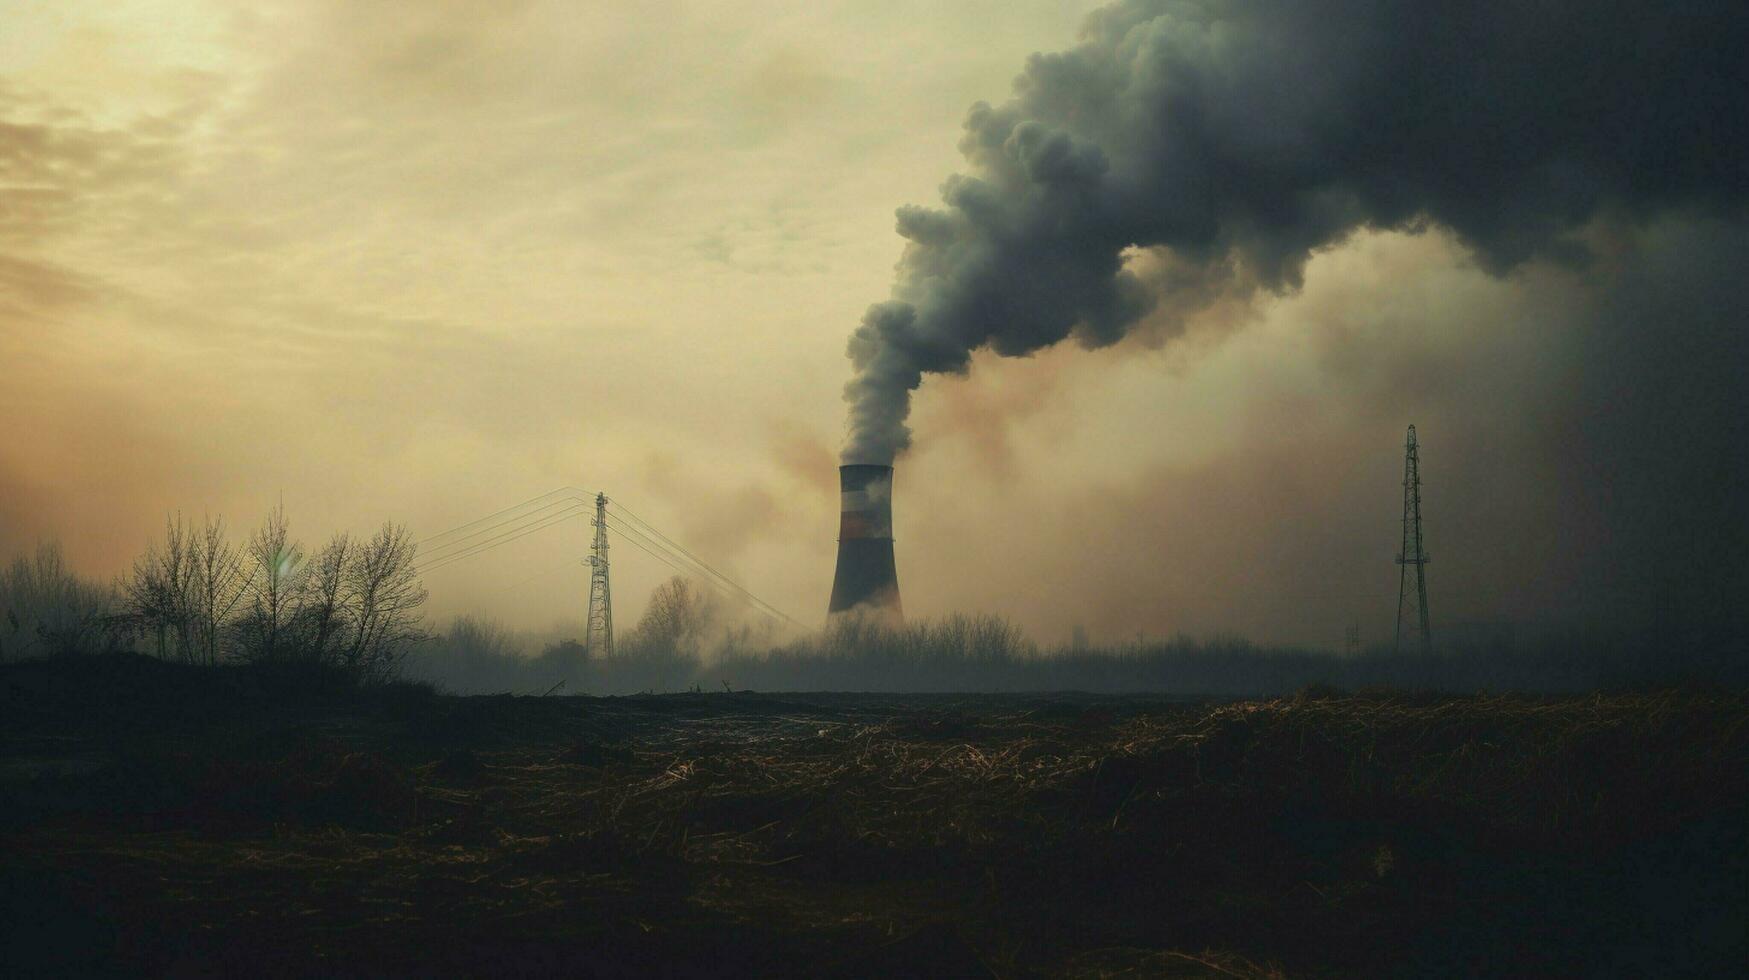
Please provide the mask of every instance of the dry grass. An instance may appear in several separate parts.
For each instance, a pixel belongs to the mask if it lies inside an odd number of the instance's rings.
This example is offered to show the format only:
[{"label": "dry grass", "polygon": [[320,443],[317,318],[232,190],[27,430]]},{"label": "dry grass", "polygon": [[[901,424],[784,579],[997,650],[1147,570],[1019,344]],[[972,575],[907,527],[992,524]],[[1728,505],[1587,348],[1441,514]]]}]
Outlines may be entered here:
[{"label": "dry grass", "polygon": [[8,767],[7,889],[72,932],[61,947],[13,946],[13,955],[97,950],[130,968],[311,972],[744,973],[1271,977],[1302,974],[1561,973],[1715,966],[1741,950],[1745,824],[1749,824],[1749,701],[1740,694],[1653,693],[1563,699],[1318,697],[1221,704],[1094,698],[687,695],[630,699],[514,698],[351,700],[224,717],[222,738],[209,731],[122,730],[36,721],[7,733],[11,762],[95,751],[108,763],[24,778]]}]

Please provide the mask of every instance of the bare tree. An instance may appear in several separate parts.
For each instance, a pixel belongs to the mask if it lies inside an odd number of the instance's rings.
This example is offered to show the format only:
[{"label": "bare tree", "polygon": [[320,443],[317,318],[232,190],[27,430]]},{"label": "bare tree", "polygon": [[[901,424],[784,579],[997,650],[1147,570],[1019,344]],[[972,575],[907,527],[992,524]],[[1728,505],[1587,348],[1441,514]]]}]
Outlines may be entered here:
[{"label": "bare tree", "polygon": [[237,605],[245,593],[246,575],[241,552],[229,543],[222,518],[207,517],[198,534],[190,535],[189,554],[193,569],[191,597],[193,631],[201,661],[209,665],[219,663],[224,632]]},{"label": "bare tree", "polygon": [[242,625],[245,635],[245,648],[252,658],[270,660],[282,659],[294,650],[297,638],[294,632],[305,595],[304,582],[308,572],[302,547],[291,539],[282,503],[274,508],[251,537],[246,547],[248,608]]},{"label": "bare tree", "polygon": [[643,647],[646,654],[666,654],[689,655],[697,653],[706,631],[718,614],[717,604],[713,596],[695,586],[687,579],[675,576],[652,592],[649,604],[636,629],[637,645]]},{"label": "bare tree", "polygon": [[308,573],[303,580],[303,595],[300,602],[300,618],[308,656],[320,662],[338,662],[343,650],[349,648],[347,612],[349,601],[349,573],[355,548],[348,534],[339,533],[312,559]]},{"label": "bare tree", "polygon": [[166,518],[164,541],[150,543],[145,554],[136,561],[130,576],[123,583],[122,590],[130,615],[146,631],[154,637],[157,656],[166,657],[174,648],[175,656],[190,663],[196,657],[194,594],[195,565],[192,556],[192,533],[178,514]]},{"label": "bare tree", "polygon": [[179,515],[167,520],[164,541],[152,543],[123,584],[131,620],[156,635],[159,655],[174,653],[187,662],[215,664],[224,658],[226,637],[242,639],[246,655],[267,660],[299,655],[346,668],[364,681],[389,677],[408,647],[425,637],[417,614],[427,597],[414,568],[415,546],[404,528],[388,522],[365,543],[339,533],[310,560],[291,538],[282,508],[274,508],[243,549],[229,544],[222,520],[210,518],[197,528],[184,524]]},{"label": "bare tree", "polygon": [[382,679],[391,675],[401,656],[411,644],[425,638],[417,612],[428,596],[418,579],[414,563],[416,547],[404,527],[389,522],[356,550],[348,564],[346,576],[351,615],[352,637],[343,659],[344,665],[363,679]]}]

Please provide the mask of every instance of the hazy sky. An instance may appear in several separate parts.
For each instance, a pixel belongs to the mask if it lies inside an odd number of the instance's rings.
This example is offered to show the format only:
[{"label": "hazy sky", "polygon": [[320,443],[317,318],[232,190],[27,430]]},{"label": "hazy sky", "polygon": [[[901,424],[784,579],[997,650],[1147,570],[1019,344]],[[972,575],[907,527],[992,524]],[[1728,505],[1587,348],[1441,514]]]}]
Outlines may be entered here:
[{"label": "hazy sky", "polygon": [[[821,619],[831,583],[848,333],[890,289],[901,250],[894,208],[935,202],[943,178],[967,166],[957,147],[970,104],[1002,101],[1031,53],[1069,48],[1091,3],[995,2],[761,3],[338,2],[236,3],[5,0],[0,9],[0,552],[55,537],[79,567],[104,576],[122,572],[171,510],[218,513],[244,529],[280,498],[306,542],[396,519],[424,537],[564,484],[604,490],[799,619]],[[1197,310],[1178,337],[1145,329],[1102,351],[1054,348],[1026,360],[977,355],[968,378],[929,379],[915,402],[915,448],[898,462],[894,525],[906,612],[998,611],[1054,643],[1079,621],[1099,640],[1185,630],[1334,646],[1352,619],[1370,642],[1387,634],[1394,610],[1403,428],[1413,421],[1422,435],[1433,620],[1592,617],[1711,537],[1735,557],[1720,595],[1740,587],[1742,510],[1725,502],[1741,464],[1687,472],[1741,430],[1744,227],[1737,211],[1599,216],[1580,228],[1590,259],[1531,259],[1502,276],[1483,271],[1467,245],[1443,230],[1362,230],[1313,255],[1300,288]],[[430,575],[433,614],[481,611],[527,627],[581,617],[587,528],[581,520]],[[615,569],[618,619],[631,623],[666,570],[621,547]],[[1690,502],[1695,477],[1715,485],[1664,532],[1639,517]]]}]

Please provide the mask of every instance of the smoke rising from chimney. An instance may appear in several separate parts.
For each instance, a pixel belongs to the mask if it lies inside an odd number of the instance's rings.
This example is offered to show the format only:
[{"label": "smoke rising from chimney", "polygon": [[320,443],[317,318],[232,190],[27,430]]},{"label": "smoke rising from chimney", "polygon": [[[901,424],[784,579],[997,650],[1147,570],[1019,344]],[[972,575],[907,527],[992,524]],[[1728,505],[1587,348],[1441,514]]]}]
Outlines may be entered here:
[{"label": "smoke rising from chimney", "polygon": [[963,373],[977,348],[1019,357],[1071,338],[1089,349],[1113,344],[1147,317],[1169,332],[1199,307],[1234,295],[1295,290],[1309,256],[1360,229],[1448,228],[1489,272],[1502,275],[1535,256],[1582,264],[1588,255],[1577,233],[1596,218],[1633,221],[1696,205],[1737,213],[1749,192],[1749,128],[1737,122],[1749,83],[1749,22],[1736,2],[1696,2],[1676,11],[1659,4],[1556,0],[1531,4],[1477,4],[1464,0],[1123,0],[1090,15],[1079,47],[1031,57],[1007,103],[973,105],[960,146],[969,170],[944,181],[941,208],[900,207],[896,229],[907,241],[890,300],[872,305],[851,337],[847,463],[888,464],[909,446],[909,398],[926,374]]}]

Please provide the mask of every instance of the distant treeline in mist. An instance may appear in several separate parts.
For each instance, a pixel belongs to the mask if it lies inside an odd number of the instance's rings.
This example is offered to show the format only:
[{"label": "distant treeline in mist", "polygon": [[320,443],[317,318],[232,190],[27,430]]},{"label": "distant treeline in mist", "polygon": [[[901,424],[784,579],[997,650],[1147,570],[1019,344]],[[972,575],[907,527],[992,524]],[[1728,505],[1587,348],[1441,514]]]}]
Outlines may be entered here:
[{"label": "distant treeline in mist", "polygon": [[369,539],[337,534],[312,555],[289,536],[284,513],[276,508],[241,544],[232,542],[222,521],[171,519],[126,576],[106,584],[72,573],[53,544],[0,566],[0,661],[129,651],[192,665],[237,664],[316,668],[354,682],[421,680],[457,694],[618,694],[704,690],[919,692],[1079,691],[1249,696],[1288,693],[1310,686],[1566,692],[1616,686],[1691,681],[1745,683],[1749,677],[1740,647],[1694,651],[1666,638],[1595,634],[1574,630],[1438,643],[1431,655],[1400,654],[1384,646],[1346,655],[1313,649],[1259,646],[1238,637],[1176,638],[1101,647],[1043,648],[1000,617],[964,615],[895,624],[852,616],[800,637],[738,621],[713,593],[678,577],[655,589],[638,624],[620,634],[612,657],[580,643],[581,627],[535,635],[467,616],[434,630],[419,615],[427,594],[419,582],[414,545],[403,527],[387,523]]},{"label": "distant treeline in mist", "polygon": [[233,542],[222,519],[207,518],[196,524],[176,515],[167,519],[162,538],[151,542],[127,574],[111,584],[85,580],[67,567],[58,546],[50,542],[0,568],[0,660],[132,651],[182,663],[211,666],[229,663],[307,664],[330,668],[362,681],[391,679],[409,648],[427,638],[418,613],[426,598],[414,564],[415,546],[404,528],[389,522],[367,539],[338,533],[313,555],[290,536],[283,508],[275,508],[244,542]]},{"label": "distant treeline in mist", "polygon": [[693,690],[926,692],[1077,691],[1112,693],[1139,692],[1240,696],[1282,694],[1320,685],[1346,689],[1381,687],[1453,691],[1508,690],[1566,692],[1618,686],[1700,680],[1742,682],[1742,669],[1695,668],[1692,656],[1670,661],[1660,656],[1656,645],[1572,631],[1461,642],[1437,647],[1432,655],[1400,654],[1384,646],[1349,655],[1300,648],[1262,647],[1236,637],[1180,638],[1099,648],[1044,649],[998,617],[958,615],[897,625],[848,617],[815,634],[780,642],[716,621],[721,608],[677,578],[661,588],[643,620],[622,640],[614,658],[592,657],[574,641],[511,631],[488,621],[463,616],[413,650],[404,663],[406,677],[429,681],[455,693],[574,693],[617,694]]}]

